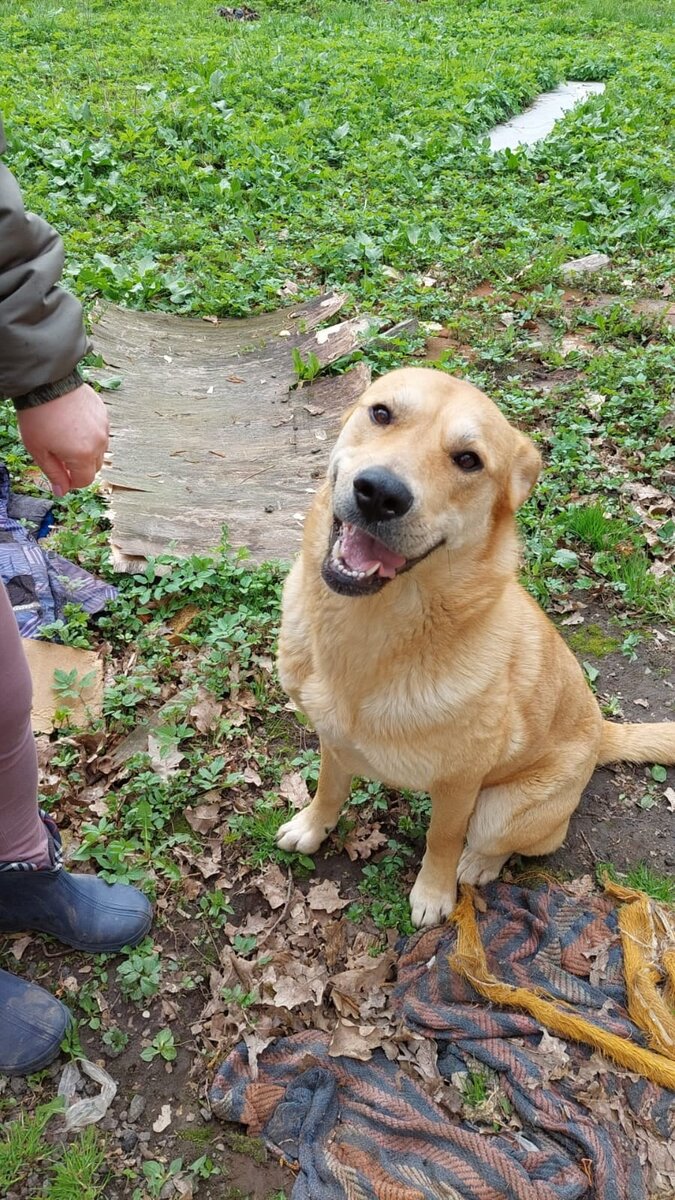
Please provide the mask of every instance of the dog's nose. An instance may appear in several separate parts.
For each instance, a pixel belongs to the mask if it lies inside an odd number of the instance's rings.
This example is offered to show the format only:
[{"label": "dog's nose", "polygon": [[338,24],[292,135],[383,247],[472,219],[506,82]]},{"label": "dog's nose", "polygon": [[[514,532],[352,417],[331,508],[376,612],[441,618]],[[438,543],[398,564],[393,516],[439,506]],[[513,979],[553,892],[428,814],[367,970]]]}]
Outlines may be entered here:
[{"label": "dog's nose", "polygon": [[377,466],[364,470],[355,477],[353,485],[356,503],[361,514],[369,521],[387,521],[403,515],[410,509],[413,502],[413,495],[405,483],[389,470]]}]

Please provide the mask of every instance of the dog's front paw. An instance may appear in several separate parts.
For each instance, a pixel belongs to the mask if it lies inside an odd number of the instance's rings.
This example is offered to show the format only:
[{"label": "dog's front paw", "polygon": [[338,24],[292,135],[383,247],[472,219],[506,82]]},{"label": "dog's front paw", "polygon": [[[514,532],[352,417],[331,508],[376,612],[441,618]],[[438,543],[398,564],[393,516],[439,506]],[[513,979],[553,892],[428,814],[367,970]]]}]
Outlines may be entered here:
[{"label": "dog's front paw", "polygon": [[417,879],[411,891],[409,898],[412,922],[416,928],[433,926],[441,924],[453,912],[456,897],[455,889],[442,889],[425,882],[421,874]]},{"label": "dog's front paw", "polygon": [[327,827],[313,815],[311,804],[295,814],[293,818],[280,827],[276,835],[276,843],[280,849],[308,854],[315,852],[330,831],[332,826]]}]

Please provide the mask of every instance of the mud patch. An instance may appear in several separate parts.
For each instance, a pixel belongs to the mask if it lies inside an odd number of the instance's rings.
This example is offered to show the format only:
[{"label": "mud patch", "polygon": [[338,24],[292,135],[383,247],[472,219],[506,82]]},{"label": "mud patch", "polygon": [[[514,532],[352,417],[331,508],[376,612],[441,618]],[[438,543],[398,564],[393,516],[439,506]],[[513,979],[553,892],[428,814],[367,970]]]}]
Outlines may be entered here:
[{"label": "mud patch", "polygon": [[[553,855],[537,861],[552,871],[570,877],[593,870],[599,862],[612,862],[620,871],[642,862],[657,872],[672,875],[675,862],[674,818],[665,795],[666,788],[675,788],[675,768],[668,768],[666,781],[657,783],[652,776],[649,765],[632,767],[626,764],[616,764],[595,772],[572,819],[565,845]],[[599,673],[595,684],[599,700],[617,710],[607,718],[619,722],[656,722],[675,720],[675,688],[673,684],[673,634],[664,629],[644,631],[645,640],[636,648],[636,658],[632,661],[617,649],[608,649],[625,635],[627,629],[612,621],[602,610],[588,608],[585,624],[594,631],[601,630],[605,638],[600,654],[594,654],[590,643],[579,658],[591,664]],[[576,635],[574,630],[562,628],[561,632],[569,643]]]}]

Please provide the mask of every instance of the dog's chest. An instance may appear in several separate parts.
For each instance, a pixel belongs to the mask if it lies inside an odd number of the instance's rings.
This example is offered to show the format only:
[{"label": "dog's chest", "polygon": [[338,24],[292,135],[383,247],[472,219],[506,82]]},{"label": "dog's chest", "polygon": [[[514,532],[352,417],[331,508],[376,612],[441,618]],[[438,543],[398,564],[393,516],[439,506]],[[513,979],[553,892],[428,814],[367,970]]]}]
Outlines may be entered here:
[{"label": "dog's chest", "polygon": [[422,669],[390,674],[379,680],[372,666],[353,664],[346,686],[343,669],[337,679],[330,671],[313,670],[303,681],[299,689],[300,704],[323,740],[347,759],[354,774],[378,779],[393,786],[415,789],[427,789],[438,776],[440,758],[447,759],[450,728],[461,701],[451,680],[432,677]]}]

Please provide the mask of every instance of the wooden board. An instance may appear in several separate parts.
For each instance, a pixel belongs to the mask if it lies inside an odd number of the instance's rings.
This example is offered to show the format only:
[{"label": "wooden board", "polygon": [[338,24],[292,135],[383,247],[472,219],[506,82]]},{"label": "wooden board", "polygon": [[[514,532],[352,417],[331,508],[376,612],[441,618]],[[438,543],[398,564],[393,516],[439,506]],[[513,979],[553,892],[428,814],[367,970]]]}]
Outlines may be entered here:
[{"label": "wooden board", "polygon": [[112,543],[117,566],[130,571],[141,567],[146,557],[170,551],[183,555],[214,550],[226,525],[233,547],[247,547],[254,562],[292,558],[299,547],[304,512],[324,470],[342,411],[357,399],[369,382],[369,370],[362,364],[345,374],[323,378],[298,388],[292,349],[297,348],[306,363],[312,353],[324,367],[359,346],[374,324],[368,317],[316,329],[339,311],[345,297],[333,294],[251,319],[212,322],[160,313],[142,313],[110,306],[100,312],[93,331],[94,345],[108,366],[103,375],[121,375],[120,389],[104,392],[112,421],[111,457],[103,475],[111,490]]}]

